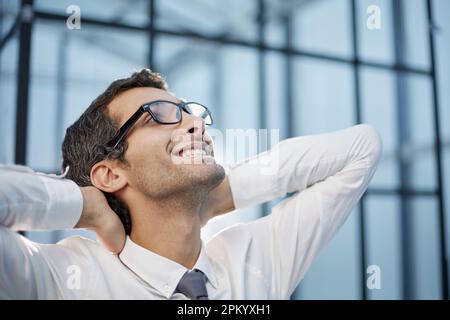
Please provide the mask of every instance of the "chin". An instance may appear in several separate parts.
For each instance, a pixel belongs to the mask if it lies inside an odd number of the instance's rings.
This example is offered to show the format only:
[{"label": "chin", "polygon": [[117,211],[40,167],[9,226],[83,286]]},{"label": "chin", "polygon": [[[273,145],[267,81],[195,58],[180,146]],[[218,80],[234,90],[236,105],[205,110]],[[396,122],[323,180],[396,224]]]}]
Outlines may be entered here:
[{"label": "chin", "polygon": [[225,177],[225,169],[220,165],[216,163],[206,164],[186,165],[184,170],[188,171],[190,180],[195,184],[201,184],[212,189],[221,183]]}]

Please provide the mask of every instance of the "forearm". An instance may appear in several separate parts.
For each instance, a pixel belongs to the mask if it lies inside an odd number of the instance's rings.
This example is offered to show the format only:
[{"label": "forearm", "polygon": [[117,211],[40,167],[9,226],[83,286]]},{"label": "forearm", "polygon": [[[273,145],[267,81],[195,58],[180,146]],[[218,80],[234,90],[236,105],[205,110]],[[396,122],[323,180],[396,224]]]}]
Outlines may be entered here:
[{"label": "forearm", "polygon": [[[272,207],[271,214],[243,226],[252,237],[253,252],[264,252],[263,256],[268,267],[267,280],[272,286],[275,297],[285,299],[290,296],[317,256],[331,240],[345,222],[367,188],[374,173],[381,154],[381,140],[375,129],[369,126],[357,126],[347,129],[321,135],[300,137],[283,141],[273,149],[271,153],[260,155],[265,161],[278,162],[272,175],[265,175],[259,172],[261,164],[253,167],[246,163],[240,165],[230,172],[230,181],[237,208],[270,200],[278,196],[282,196],[289,192],[297,192]],[[261,263],[261,254],[246,257],[250,264],[253,260]],[[279,153],[276,161],[274,150]]]},{"label": "forearm", "polygon": [[31,169],[19,166],[0,166],[0,299],[38,299],[38,283],[51,283],[52,279],[51,273],[47,258],[43,256],[40,245],[32,242],[18,234],[13,230],[48,230],[72,228],[78,220],[81,213],[82,199],[80,190],[73,182],[56,177],[45,176],[34,173]]},{"label": "forearm", "polygon": [[0,169],[0,225],[13,230],[48,230],[72,228],[80,218],[83,204],[81,193],[76,184],[71,181],[59,178],[40,175],[36,174],[30,169],[23,167],[6,167],[2,166]]}]

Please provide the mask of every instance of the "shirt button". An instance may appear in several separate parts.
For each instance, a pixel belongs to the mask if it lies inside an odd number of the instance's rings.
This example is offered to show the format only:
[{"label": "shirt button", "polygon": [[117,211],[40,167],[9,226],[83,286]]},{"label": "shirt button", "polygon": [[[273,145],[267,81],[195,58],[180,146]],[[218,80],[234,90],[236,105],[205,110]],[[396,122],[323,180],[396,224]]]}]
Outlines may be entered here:
[{"label": "shirt button", "polygon": [[164,288],[166,292],[170,291],[170,289],[171,289],[169,285],[166,284],[164,287]]}]

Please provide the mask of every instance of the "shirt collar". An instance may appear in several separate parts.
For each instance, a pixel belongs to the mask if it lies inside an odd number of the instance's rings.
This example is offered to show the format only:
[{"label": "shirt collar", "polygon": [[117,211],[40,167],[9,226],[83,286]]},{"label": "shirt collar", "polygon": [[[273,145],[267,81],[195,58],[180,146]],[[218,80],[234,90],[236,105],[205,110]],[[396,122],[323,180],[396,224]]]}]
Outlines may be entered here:
[{"label": "shirt collar", "polygon": [[[157,254],[135,243],[127,236],[125,246],[119,256],[121,261],[138,276],[161,293],[165,298],[170,298],[173,294],[178,284],[182,277],[188,269],[180,264]],[[197,269],[203,272],[208,280],[215,289],[218,286],[210,264],[203,241],[202,242],[200,254],[193,269]]]}]

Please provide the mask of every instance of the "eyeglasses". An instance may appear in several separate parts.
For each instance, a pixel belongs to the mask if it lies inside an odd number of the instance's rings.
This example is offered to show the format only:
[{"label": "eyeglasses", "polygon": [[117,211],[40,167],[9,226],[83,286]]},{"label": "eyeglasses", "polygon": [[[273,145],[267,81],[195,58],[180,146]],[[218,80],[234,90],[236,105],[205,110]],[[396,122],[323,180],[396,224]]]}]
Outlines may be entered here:
[{"label": "eyeglasses", "polygon": [[213,124],[213,120],[210,111],[204,105],[194,102],[182,102],[178,104],[172,101],[160,100],[156,100],[142,105],[124,124],[112,140],[107,144],[114,149],[122,142],[129,131],[132,127],[144,113],[148,112],[153,119],[159,124],[166,125],[175,124],[182,121],[182,110],[192,115],[203,119],[208,126]]}]

